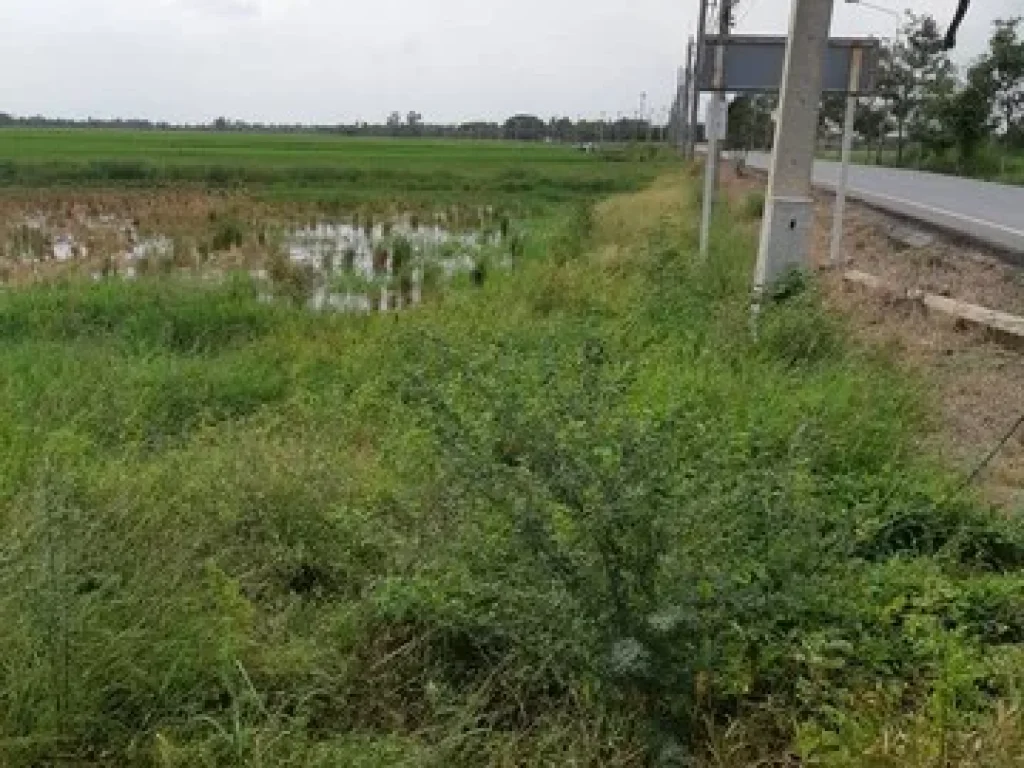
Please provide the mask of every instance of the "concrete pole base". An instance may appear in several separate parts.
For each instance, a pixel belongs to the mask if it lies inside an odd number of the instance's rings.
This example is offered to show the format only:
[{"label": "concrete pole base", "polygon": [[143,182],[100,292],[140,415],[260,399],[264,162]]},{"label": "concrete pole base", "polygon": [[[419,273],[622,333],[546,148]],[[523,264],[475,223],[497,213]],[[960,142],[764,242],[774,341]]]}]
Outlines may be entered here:
[{"label": "concrete pole base", "polygon": [[794,269],[803,270],[809,266],[809,251],[814,215],[814,204],[812,199],[775,196],[766,200],[758,260],[755,275],[755,290],[758,294]]}]

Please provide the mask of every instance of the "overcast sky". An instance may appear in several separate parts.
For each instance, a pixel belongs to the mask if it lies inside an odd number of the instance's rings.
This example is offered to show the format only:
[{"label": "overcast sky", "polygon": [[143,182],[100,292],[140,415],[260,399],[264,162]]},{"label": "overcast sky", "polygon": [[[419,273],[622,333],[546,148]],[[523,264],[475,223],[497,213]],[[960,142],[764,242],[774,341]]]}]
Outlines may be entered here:
[{"label": "overcast sky", "polygon": [[[315,122],[382,121],[390,110],[419,110],[429,122],[503,118],[513,112],[531,112],[545,117],[632,113],[638,109],[641,90],[650,93],[648,104],[659,109],[667,105],[688,34],[695,26],[697,0],[225,0],[0,0],[0,112],[69,117],[139,117],[180,122],[208,121],[219,116],[273,122]],[[977,0],[963,28],[957,59],[965,60],[982,50],[993,18],[1024,13],[1024,0]],[[741,32],[784,33],[788,23],[790,0],[740,0],[736,14]],[[890,34],[899,22],[887,14],[837,1],[833,35]],[[885,7],[932,12],[945,27],[957,0],[874,0]]]}]

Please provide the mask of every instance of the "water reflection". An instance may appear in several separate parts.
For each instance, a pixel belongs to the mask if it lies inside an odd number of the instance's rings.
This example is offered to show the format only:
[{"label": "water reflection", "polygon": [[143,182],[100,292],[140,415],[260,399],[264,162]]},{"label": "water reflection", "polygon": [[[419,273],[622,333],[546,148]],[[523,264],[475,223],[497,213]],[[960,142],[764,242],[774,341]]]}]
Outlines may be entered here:
[{"label": "water reflection", "polygon": [[[323,311],[360,312],[398,310],[421,303],[426,292],[460,274],[482,272],[484,261],[505,261],[507,222],[488,230],[458,231],[443,226],[439,217],[425,226],[412,214],[383,221],[322,221],[293,228],[261,229],[224,248],[216,249],[201,239],[140,232],[137,222],[106,215],[82,218],[73,222],[53,223],[44,214],[34,214],[6,228],[0,254],[7,267],[28,266],[34,275],[42,265],[85,267],[94,280],[133,279],[151,273],[189,272],[207,280],[221,280],[227,271],[244,267],[252,279],[269,284],[271,296],[287,285],[289,296],[304,295],[310,308]],[[51,267],[41,274],[54,274]]]}]

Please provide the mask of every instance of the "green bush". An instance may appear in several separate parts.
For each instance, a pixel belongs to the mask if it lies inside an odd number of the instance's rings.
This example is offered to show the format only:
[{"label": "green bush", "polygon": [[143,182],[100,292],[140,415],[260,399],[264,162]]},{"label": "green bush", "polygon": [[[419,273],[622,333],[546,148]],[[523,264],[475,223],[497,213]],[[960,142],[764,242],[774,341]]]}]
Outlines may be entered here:
[{"label": "green bush", "polygon": [[242,225],[236,220],[230,219],[221,219],[216,222],[214,231],[211,240],[211,249],[214,251],[226,251],[243,245],[245,238]]},{"label": "green bush", "polygon": [[765,193],[761,190],[748,192],[744,198],[742,206],[742,213],[747,219],[758,220],[763,217],[765,208]]}]

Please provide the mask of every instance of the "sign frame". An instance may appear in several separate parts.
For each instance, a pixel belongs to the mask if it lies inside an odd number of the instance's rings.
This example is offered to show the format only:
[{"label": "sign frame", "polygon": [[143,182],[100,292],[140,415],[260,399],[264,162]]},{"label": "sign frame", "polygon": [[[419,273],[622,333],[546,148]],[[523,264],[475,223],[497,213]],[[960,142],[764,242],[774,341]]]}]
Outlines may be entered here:
[{"label": "sign frame", "polygon": [[[702,92],[729,92],[742,93],[771,92],[780,90],[788,40],[785,36],[759,35],[708,35],[705,42],[707,52],[702,58],[702,67],[696,74],[697,88]],[[823,93],[849,95],[873,95],[877,89],[881,48],[878,38],[830,38],[824,68]],[[851,75],[855,50],[863,51],[857,88],[851,91]],[[707,55],[713,51],[722,53],[722,70],[716,73],[716,55]]]}]

